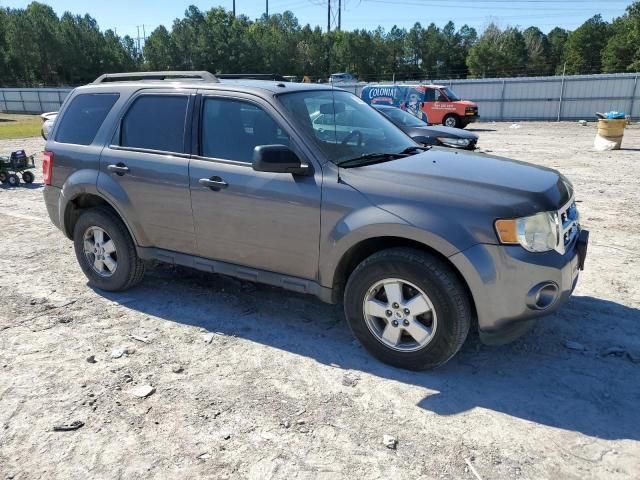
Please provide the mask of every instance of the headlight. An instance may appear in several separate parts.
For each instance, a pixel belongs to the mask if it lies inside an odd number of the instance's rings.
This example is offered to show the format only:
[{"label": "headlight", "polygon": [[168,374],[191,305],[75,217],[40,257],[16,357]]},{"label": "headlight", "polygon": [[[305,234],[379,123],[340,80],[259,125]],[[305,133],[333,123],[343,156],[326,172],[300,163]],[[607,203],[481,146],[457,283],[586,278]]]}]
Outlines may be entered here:
[{"label": "headlight", "polygon": [[446,137],[438,137],[438,140],[443,144],[447,146],[461,148],[467,147],[470,143],[470,139],[465,139],[459,138],[461,139]]},{"label": "headlight", "polygon": [[504,220],[499,220],[495,222],[496,231],[502,244],[519,244],[528,251],[535,252],[543,252],[555,249],[558,244],[559,226],[557,212],[543,212],[530,216],[516,219]]}]

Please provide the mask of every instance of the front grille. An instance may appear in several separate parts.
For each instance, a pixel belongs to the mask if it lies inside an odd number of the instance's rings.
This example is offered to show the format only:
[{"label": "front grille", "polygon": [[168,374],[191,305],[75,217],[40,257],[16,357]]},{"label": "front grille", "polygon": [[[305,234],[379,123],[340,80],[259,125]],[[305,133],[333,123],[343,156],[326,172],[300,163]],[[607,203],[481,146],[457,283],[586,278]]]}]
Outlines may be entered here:
[{"label": "front grille", "polygon": [[556,250],[563,255],[577,236],[580,230],[579,219],[579,215],[574,197],[573,197],[567,204],[558,211],[559,231],[559,240]]}]

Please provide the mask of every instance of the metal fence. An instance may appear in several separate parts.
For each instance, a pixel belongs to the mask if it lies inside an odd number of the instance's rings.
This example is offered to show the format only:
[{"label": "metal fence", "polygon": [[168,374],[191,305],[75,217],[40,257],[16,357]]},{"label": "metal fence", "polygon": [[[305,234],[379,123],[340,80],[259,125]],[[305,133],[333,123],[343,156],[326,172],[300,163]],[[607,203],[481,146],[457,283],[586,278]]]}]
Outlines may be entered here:
[{"label": "metal fence", "polygon": [[[622,111],[636,119],[640,119],[640,85],[638,72],[633,74],[615,74],[539,77],[509,78],[466,80],[435,80],[431,83],[449,86],[462,98],[478,102],[481,119],[493,121],[550,120],[566,120],[593,119],[595,112]],[[359,95],[366,83],[359,83],[343,87]],[[419,82],[401,82],[407,84],[415,84]]]},{"label": "metal fence", "polygon": [[18,113],[37,114],[52,111],[57,111],[68,94],[73,89],[69,88],[0,88],[0,112],[11,113]]},{"label": "metal fence", "polygon": [[[629,74],[616,74],[540,77],[468,80],[433,80],[434,84],[443,84],[449,86],[462,98],[478,102],[481,119],[493,121],[550,120],[567,120],[592,119],[595,112],[622,111],[636,119],[640,119],[640,85],[638,72]],[[39,113],[58,110],[71,88],[0,88],[0,111],[14,113]],[[358,94],[367,83],[341,84],[339,86]],[[405,82],[409,84],[418,82]]]}]

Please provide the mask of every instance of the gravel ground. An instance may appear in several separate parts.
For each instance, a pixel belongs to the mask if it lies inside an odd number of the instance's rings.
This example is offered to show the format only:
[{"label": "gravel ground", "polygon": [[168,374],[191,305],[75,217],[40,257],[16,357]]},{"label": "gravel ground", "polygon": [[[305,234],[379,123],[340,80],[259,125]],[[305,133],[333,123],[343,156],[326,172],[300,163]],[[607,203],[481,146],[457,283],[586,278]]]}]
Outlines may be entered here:
[{"label": "gravel ground", "polygon": [[[535,479],[638,478],[640,470],[640,309],[640,196],[640,127],[634,126],[625,132],[624,151],[593,153],[594,124],[584,127],[571,123],[521,123],[517,129],[506,123],[477,124],[482,150],[560,169],[574,182],[584,225],[591,230],[590,253],[575,296],[560,312],[542,320],[528,336],[506,347],[485,347],[472,334],[459,354],[449,364],[433,372],[413,373],[390,368],[371,358],[352,338],[337,306],[328,306],[315,299],[268,287],[166,265],[152,265],[142,286],[121,294],[108,294],[90,289],[76,262],[71,243],[48,221],[42,198],[41,175],[32,186],[0,190],[0,478],[288,478],[445,478],[449,479],[528,478]],[[42,150],[43,141],[34,138],[16,141],[0,141],[0,154],[21,147],[32,153]],[[136,398],[131,391],[147,384],[156,389],[148,398]],[[85,422],[77,431],[55,432],[54,425]],[[112,359],[113,348],[127,346],[131,353]],[[382,444],[385,434],[397,438],[396,450]]]}]

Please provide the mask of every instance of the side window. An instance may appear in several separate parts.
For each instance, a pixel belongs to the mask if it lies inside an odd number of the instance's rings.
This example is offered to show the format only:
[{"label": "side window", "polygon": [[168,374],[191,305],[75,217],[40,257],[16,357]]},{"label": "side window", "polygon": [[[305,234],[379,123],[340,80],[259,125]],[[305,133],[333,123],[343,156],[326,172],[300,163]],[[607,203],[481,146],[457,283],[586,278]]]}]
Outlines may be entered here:
[{"label": "side window", "polygon": [[432,102],[436,101],[436,90],[431,88],[430,88],[425,91],[425,102]]},{"label": "side window", "polygon": [[188,95],[143,95],[134,101],[124,117],[121,126],[121,137],[120,146],[127,147],[140,148],[160,151],[182,153],[184,152],[184,144],[185,124],[188,101]]},{"label": "side window", "polygon": [[202,112],[201,155],[207,157],[239,161],[251,163],[253,156],[255,146],[278,144],[289,146],[290,142],[289,136],[282,130],[269,114],[262,109],[248,102],[237,100],[213,98],[205,98]]},{"label": "side window", "polygon": [[76,96],[66,110],[61,120],[57,130],[55,141],[61,143],[84,145],[88,145],[92,143],[99,129],[107,115],[120,96],[116,93],[109,93],[107,94],[81,94]]},{"label": "side window", "polygon": [[444,102],[448,100],[446,98],[440,90],[434,90],[435,97],[435,101],[438,102]]}]

